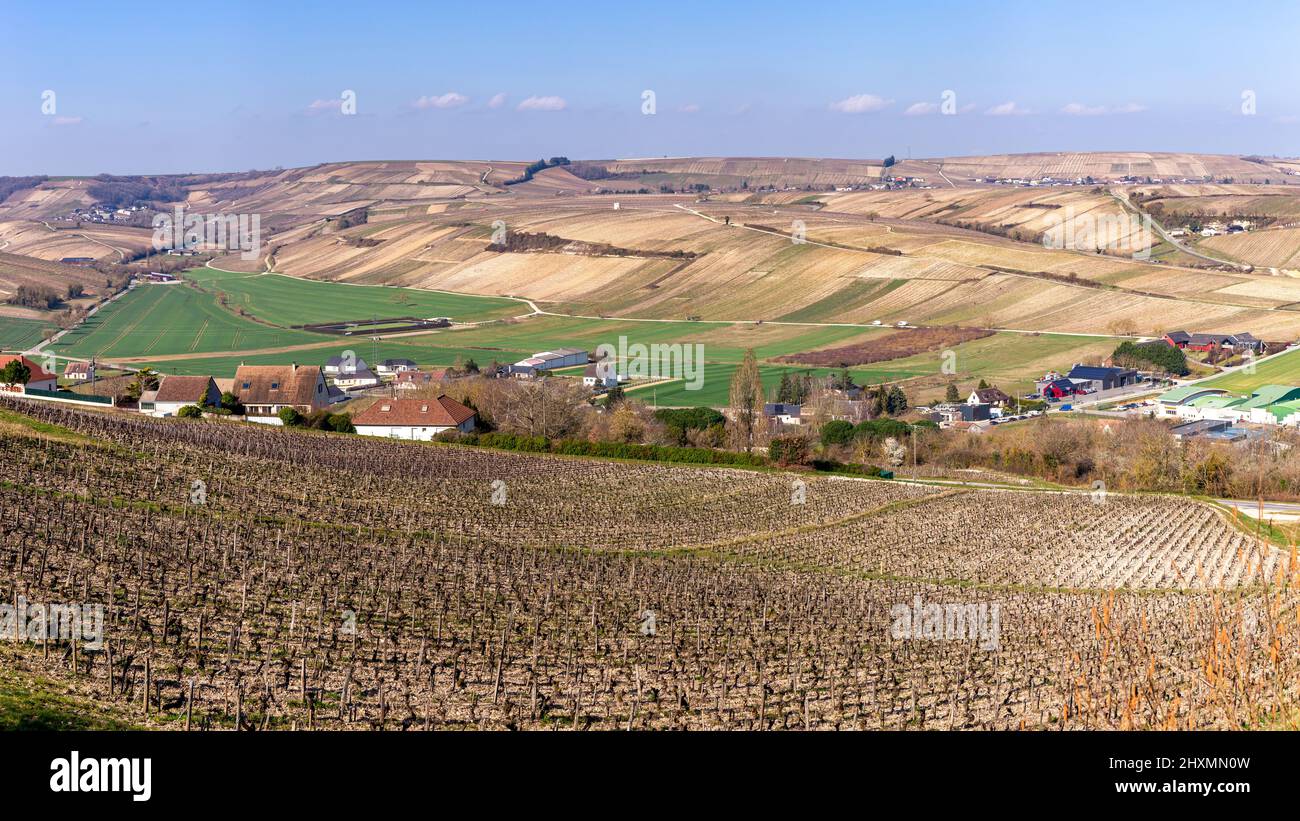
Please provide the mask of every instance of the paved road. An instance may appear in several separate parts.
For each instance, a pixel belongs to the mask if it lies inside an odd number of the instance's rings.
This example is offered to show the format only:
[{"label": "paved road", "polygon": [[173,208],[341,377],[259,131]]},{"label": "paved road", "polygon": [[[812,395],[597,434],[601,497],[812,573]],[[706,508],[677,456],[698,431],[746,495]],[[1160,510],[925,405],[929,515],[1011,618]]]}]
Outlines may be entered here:
[{"label": "paved road", "polygon": [[1251,266],[1236,263],[1226,259],[1210,256],[1195,249],[1181,242],[1172,236],[1152,217],[1131,201],[1127,191],[1121,191],[1109,190],[1110,195],[1123,205],[1146,218],[1151,226],[1161,238],[1180,251],[1188,255],[1219,265],[1228,265],[1243,271],[1253,270]]},{"label": "paved road", "polygon": [[[1300,520],[1300,503],[1264,501],[1263,506],[1264,519],[1271,519],[1276,521],[1289,522]],[[1260,505],[1258,501],[1247,500],[1215,499],[1220,503],[1236,509],[1242,513],[1253,518],[1258,517]]]}]

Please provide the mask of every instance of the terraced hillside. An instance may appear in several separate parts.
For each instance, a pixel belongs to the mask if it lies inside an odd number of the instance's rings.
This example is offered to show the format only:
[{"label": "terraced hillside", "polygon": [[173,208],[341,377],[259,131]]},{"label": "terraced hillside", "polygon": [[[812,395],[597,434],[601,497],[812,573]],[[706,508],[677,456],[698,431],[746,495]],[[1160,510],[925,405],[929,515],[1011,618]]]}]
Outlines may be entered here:
[{"label": "terraced hillside", "polygon": [[1235,728],[1275,724],[1297,705],[1297,555],[1248,538],[1215,509],[1178,499],[979,490],[748,471],[611,463],[268,429],[231,423],[122,417],[0,400],[0,452],[9,468],[0,490],[0,594],[34,601],[88,601],[104,604],[106,641],[100,650],[27,647],[12,660],[17,670],[77,682],[130,720],[157,727],[298,729],[995,728]]}]

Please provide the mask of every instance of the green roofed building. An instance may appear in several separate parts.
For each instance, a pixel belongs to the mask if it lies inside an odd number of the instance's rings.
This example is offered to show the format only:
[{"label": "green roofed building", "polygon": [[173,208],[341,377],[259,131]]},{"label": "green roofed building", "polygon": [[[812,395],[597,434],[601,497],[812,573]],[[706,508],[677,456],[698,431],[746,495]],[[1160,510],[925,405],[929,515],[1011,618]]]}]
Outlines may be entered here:
[{"label": "green roofed building", "polygon": [[1173,417],[1186,421],[1219,420],[1271,425],[1282,424],[1300,424],[1300,386],[1271,384],[1260,387],[1247,396],[1233,395],[1222,389],[1192,385],[1175,388],[1161,395],[1158,399],[1162,416]]},{"label": "green roofed building", "polygon": [[1273,416],[1277,424],[1288,425],[1300,425],[1300,400],[1292,400],[1271,405],[1265,410]]},{"label": "green roofed building", "polygon": [[1180,415],[1178,408],[1188,406],[1195,401],[1202,398],[1227,395],[1227,390],[1219,388],[1211,388],[1198,385],[1188,385],[1174,388],[1157,397],[1162,416],[1176,416]]},{"label": "green roofed building", "polygon": [[1264,408],[1271,405],[1300,399],[1300,387],[1283,385],[1269,384],[1256,389],[1243,405],[1244,408]]}]

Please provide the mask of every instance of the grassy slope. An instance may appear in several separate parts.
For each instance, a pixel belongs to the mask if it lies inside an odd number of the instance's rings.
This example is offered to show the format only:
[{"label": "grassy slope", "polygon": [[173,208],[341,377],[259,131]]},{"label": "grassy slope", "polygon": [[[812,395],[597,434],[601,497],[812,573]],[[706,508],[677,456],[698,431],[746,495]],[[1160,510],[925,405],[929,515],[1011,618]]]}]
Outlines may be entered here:
[{"label": "grassy slope", "polygon": [[53,348],[55,353],[78,357],[128,357],[221,351],[251,350],[322,341],[322,335],[266,326],[238,316],[220,306],[212,295],[183,284],[139,286],[115,302],[103,308],[76,329],[63,337]]},{"label": "grassy slope", "polygon": [[1294,350],[1256,365],[1254,374],[1238,371],[1203,383],[1203,386],[1220,388],[1239,393],[1245,393],[1266,384],[1300,385],[1300,350]]},{"label": "grassy slope", "polygon": [[0,649],[0,732],[20,730],[52,731],[97,730],[128,730],[137,728],[112,708],[77,693],[72,686],[20,668],[22,657],[39,658],[39,650],[33,646],[15,647],[6,642]]},{"label": "grassy slope", "polygon": [[258,275],[231,274],[207,268],[187,272],[187,276],[208,290],[225,292],[231,308],[242,308],[249,314],[269,323],[287,327],[304,324],[410,316],[425,318],[444,316],[465,322],[479,321],[520,315],[530,311],[525,303],[505,299],[380,286],[363,286],[304,280],[276,274]]},{"label": "grassy slope", "polygon": [[0,350],[24,350],[38,343],[41,339],[41,331],[45,328],[51,328],[55,327],[54,323],[41,320],[0,316]]}]

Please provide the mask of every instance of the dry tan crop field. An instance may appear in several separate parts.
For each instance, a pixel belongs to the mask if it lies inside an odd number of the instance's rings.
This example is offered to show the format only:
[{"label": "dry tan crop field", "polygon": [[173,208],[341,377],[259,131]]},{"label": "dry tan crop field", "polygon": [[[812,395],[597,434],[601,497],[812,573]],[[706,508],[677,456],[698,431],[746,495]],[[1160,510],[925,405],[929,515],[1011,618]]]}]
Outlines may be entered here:
[{"label": "dry tan crop field", "polygon": [[[1112,196],[1089,188],[1042,190],[990,187],[885,191],[754,194],[735,201],[702,201],[677,195],[595,195],[534,187],[531,181],[498,193],[457,199],[454,208],[435,213],[386,210],[370,223],[334,231],[323,221],[306,221],[275,236],[275,270],[295,276],[374,284],[390,284],[529,298],[556,312],[664,319],[777,320],[794,315],[824,322],[988,323],[990,327],[1109,334],[1122,327],[1146,335],[1183,325],[1210,329],[1251,328],[1258,334],[1285,339],[1300,334],[1300,314],[1282,308],[1296,301],[1286,288],[1273,289],[1267,275],[1201,269],[1137,260],[1125,255],[1043,247],[1042,234],[1056,228],[1069,232],[1088,220],[1130,224]],[[569,241],[614,246],[616,253],[591,253],[580,248],[527,252],[489,251],[493,230],[555,236]],[[1120,234],[1117,241],[1142,251],[1144,238]],[[796,244],[790,236],[802,224],[808,243]],[[698,167],[674,160],[670,166],[698,172]]]},{"label": "dry tan crop field", "polygon": [[629,464],[198,422],[115,416],[3,399],[0,450],[9,468],[1,497],[0,577],[30,601],[103,600],[104,652],[5,651],[8,667],[71,685],[147,727],[202,729],[1194,729],[1272,726],[1287,721],[1297,699],[1297,557],[1237,529],[1222,510],[1182,498],[976,489],[753,471]]},{"label": "dry tan crop field", "polygon": [[[1232,332],[1248,329],[1266,339],[1300,337],[1296,293],[1287,278],[1233,270],[1176,254],[1160,260],[1140,259],[1151,238],[1130,232],[1128,215],[1104,185],[1039,189],[971,184],[965,175],[1212,175],[1237,182],[1134,187],[1150,203],[1228,213],[1255,208],[1277,216],[1300,210],[1280,168],[1262,160],[1206,155],[1102,153],[904,160],[888,173],[914,173],[935,187],[864,191],[883,178],[879,161],[784,158],[660,158],[584,161],[542,169],[525,181],[525,162],[410,161],[337,163],[299,169],[178,177],[190,213],[260,214],[271,270],[297,277],[523,297],[557,313],[658,319],[957,324],[1035,331],[1153,335],[1176,327]],[[57,230],[15,215],[88,202],[86,180],[62,180],[18,192],[0,207],[0,250],[45,259],[87,255],[105,261],[147,246],[149,229],[51,223]],[[1269,230],[1208,241],[1204,247],[1265,268],[1288,268],[1300,250],[1294,231]],[[726,191],[709,195],[602,193],[602,173],[628,180],[712,179]],[[1086,236],[1090,225],[1114,223],[1118,248],[1058,247],[1044,238]],[[549,244],[519,250],[489,249],[494,236],[547,234]],[[268,260],[215,259],[216,266],[234,271],[261,272]],[[1255,170],[1276,176],[1272,185],[1241,185]],[[936,174],[940,168],[959,185],[950,186]]]}]

